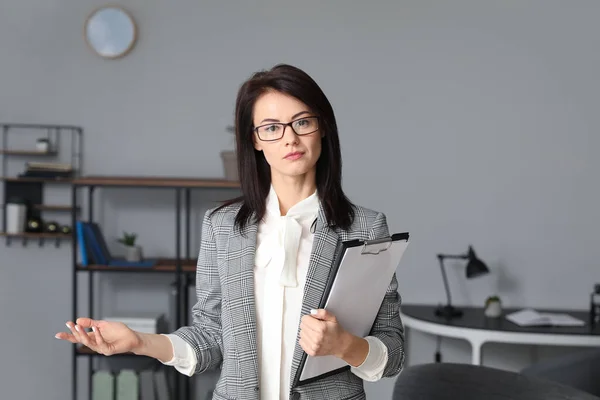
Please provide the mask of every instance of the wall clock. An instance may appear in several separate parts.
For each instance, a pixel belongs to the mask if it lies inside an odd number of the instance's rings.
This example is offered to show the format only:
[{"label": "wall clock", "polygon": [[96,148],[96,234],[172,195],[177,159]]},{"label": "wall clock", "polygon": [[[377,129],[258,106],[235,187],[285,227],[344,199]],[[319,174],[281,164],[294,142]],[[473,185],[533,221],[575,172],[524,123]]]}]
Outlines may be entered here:
[{"label": "wall clock", "polygon": [[124,56],[132,50],[137,39],[137,27],[133,18],[130,13],[121,7],[112,5],[98,8],[90,14],[86,20],[84,32],[86,42],[91,49],[98,55],[104,58],[113,59],[119,58]]}]

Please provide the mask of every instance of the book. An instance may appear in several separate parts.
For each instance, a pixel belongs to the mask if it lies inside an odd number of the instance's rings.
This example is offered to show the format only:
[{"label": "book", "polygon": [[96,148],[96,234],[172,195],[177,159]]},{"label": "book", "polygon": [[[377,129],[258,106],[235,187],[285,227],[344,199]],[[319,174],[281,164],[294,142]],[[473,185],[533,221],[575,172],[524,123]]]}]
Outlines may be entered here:
[{"label": "book", "polygon": [[69,164],[64,163],[46,162],[27,162],[26,165],[28,170],[42,170],[65,171],[71,171],[73,167]]},{"label": "book", "polygon": [[525,309],[506,315],[506,318],[517,325],[522,326],[581,326],[585,325],[585,321],[572,317],[571,315],[564,313],[541,313],[532,309]]},{"label": "book", "polygon": [[79,220],[76,223],[76,229],[78,245],[80,250],[81,266],[87,266],[94,264],[118,267],[153,267],[157,261],[156,259],[146,259],[139,261],[128,261],[122,258],[113,257],[109,249],[105,238],[98,224],[94,222],[86,222]]},{"label": "book", "polygon": [[153,312],[130,312],[114,314],[102,318],[107,321],[121,322],[125,324],[130,328],[136,331],[146,333],[163,333],[168,331],[168,329],[165,317],[163,313]]},{"label": "book", "polygon": [[111,372],[107,371],[100,370],[93,373],[92,378],[92,387],[91,400],[114,400],[115,392],[115,377]]},{"label": "book", "polygon": [[140,395],[139,400],[156,400],[156,395],[154,385],[154,371],[149,369],[145,370],[139,371],[139,379]]},{"label": "book", "polygon": [[155,378],[155,391],[157,400],[170,400],[170,390],[164,369],[156,370],[154,376]]},{"label": "book", "polygon": [[134,370],[128,369],[122,369],[116,377],[116,400],[139,400],[139,379],[138,375]]}]

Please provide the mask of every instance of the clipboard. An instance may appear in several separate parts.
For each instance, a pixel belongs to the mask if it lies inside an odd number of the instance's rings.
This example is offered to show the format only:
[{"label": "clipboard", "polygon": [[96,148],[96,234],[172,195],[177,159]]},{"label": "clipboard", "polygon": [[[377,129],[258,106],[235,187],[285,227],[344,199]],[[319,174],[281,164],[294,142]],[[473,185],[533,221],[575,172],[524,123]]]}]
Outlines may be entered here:
[{"label": "clipboard", "polygon": [[[359,337],[367,337],[371,330],[389,285],[409,242],[409,232],[394,234],[386,238],[364,241],[359,240],[343,241],[338,246],[326,287],[318,307],[326,309],[334,314],[341,325],[349,332]],[[294,378],[293,386],[300,386],[338,373],[351,368],[346,362],[334,356],[324,356],[312,357],[303,352],[300,363]]]}]

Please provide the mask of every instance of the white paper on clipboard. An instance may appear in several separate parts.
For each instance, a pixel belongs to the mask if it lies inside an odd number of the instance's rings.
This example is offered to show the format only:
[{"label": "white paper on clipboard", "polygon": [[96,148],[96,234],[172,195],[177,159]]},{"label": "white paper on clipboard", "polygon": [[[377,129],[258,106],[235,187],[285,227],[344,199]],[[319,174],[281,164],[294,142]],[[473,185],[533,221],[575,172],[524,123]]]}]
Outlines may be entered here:
[{"label": "white paper on clipboard", "polygon": [[[333,279],[323,307],[334,315],[344,329],[357,336],[364,337],[369,334],[392,278],[408,245],[408,233],[395,234],[388,238],[364,242],[353,241],[344,243],[340,259],[334,262],[336,270],[332,272]],[[348,366],[344,361],[334,356],[324,356],[312,357],[307,355],[300,367],[299,385],[305,381],[313,379]]]}]

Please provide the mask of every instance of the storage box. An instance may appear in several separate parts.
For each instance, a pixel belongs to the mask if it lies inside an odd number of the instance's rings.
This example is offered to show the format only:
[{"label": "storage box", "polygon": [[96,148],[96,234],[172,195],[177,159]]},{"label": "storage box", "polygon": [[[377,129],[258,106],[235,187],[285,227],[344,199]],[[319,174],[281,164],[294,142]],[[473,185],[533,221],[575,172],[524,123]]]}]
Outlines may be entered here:
[{"label": "storage box", "polygon": [[121,314],[105,317],[104,320],[108,321],[121,322],[127,325],[131,329],[143,333],[163,333],[167,332],[167,325],[163,314],[139,312],[141,313],[131,313]]}]

